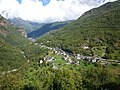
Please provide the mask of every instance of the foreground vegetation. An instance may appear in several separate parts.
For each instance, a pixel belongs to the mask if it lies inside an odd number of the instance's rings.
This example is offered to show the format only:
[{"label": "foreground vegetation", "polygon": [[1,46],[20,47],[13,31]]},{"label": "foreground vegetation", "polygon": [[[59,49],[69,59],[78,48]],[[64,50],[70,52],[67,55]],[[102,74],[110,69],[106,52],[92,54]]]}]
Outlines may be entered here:
[{"label": "foreground vegetation", "polygon": [[74,65],[69,65],[69,67],[64,67],[56,69],[53,69],[51,65],[48,65],[44,64],[40,66],[38,64],[30,62],[32,63],[28,65],[29,64],[24,65],[21,69],[13,73],[10,73],[0,76],[0,89],[3,90],[99,90],[104,89],[115,90],[119,90],[120,80],[120,76],[119,78],[118,73],[120,73],[120,69],[119,71],[120,66],[114,67],[116,66],[99,66],[88,64],[85,62],[81,62],[81,64],[76,66]]}]

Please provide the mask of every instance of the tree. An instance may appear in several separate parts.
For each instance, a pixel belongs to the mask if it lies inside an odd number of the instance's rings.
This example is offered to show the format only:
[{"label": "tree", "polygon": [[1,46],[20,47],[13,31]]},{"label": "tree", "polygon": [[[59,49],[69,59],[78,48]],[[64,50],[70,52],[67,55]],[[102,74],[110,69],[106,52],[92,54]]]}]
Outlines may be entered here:
[{"label": "tree", "polygon": [[80,73],[75,71],[71,70],[65,68],[64,70],[64,68],[62,69],[56,70],[55,73],[55,77],[53,83],[53,90],[78,90],[82,89],[82,78]]}]

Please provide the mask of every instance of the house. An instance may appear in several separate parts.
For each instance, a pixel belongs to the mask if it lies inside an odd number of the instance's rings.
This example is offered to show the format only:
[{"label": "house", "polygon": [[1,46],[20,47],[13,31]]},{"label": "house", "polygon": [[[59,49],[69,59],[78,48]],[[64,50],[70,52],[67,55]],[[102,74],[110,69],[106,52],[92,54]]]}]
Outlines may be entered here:
[{"label": "house", "polygon": [[34,45],[39,45],[39,43],[35,43]]},{"label": "house", "polygon": [[22,54],[25,54],[23,53],[25,52],[21,51]]},{"label": "house", "polygon": [[53,62],[51,61],[55,60],[55,58],[51,56],[47,56],[47,57],[43,59],[47,61],[45,62]]},{"label": "house", "polygon": [[98,61],[96,59],[92,59],[91,62],[94,63]]},{"label": "house", "polygon": [[68,58],[66,57],[64,57],[64,59],[66,62]]},{"label": "house", "polygon": [[62,55],[66,56],[67,54],[64,52],[62,52]]},{"label": "house", "polygon": [[11,70],[14,72],[18,70],[16,69]]},{"label": "house", "polygon": [[65,57],[69,58],[68,57],[70,56],[66,54]]},{"label": "house", "polygon": [[54,53],[57,54],[59,52],[55,50]]},{"label": "house", "polygon": [[69,58],[66,60],[70,63],[72,63],[72,62],[71,58]]},{"label": "house", "polygon": [[83,49],[89,49],[89,47],[88,46],[84,46]]},{"label": "house", "polygon": [[26,61],[29,63],[29,60]]},{"label": "house", "polygon": [[80,59],[83,57],[79,54],[78,54],[74,56],[76,57],[75,58],[79,60]]},{"label": "house", "polygon": [[39,63],[42,64],[43,62],[43,60],[40,60]]},{"label": "house", "polygon": [[79,64],[80,62],[81,61],[77,61],[76,64]]}]

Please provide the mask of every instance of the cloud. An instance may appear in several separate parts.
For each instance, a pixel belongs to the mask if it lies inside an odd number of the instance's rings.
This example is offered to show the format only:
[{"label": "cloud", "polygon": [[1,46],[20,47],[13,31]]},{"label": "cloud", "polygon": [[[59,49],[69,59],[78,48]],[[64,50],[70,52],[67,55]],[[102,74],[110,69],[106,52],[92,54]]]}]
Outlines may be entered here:
[{"label": "cloud", "polygon": [[88,0],[47,0],[49,2],[45,2],[46,0],[22,0],[22,2],[20,3],[16,0],[0,0],[0,15],[1,13],[4,17],[9,18],[19,17],[25,20],[36,21],[41,23],[48,22],[63,21],[67,20],[71,20],[76,19],[86,11],[92,8],[97,7],[100,5],[109,1],[114,1],[112,0],[89,0],[89,3]]}]

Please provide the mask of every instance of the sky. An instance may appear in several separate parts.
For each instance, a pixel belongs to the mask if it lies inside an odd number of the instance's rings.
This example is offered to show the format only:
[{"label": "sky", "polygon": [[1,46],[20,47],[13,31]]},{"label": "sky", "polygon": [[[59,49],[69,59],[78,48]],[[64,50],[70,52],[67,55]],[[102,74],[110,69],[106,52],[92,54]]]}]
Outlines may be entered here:
[{"label": "sky", "polygon": [[59,21],[74,20],[78,18],[85,12],[91,9],[99,6],[105,3],[114,1],[116,0],[0,0],[0,13],[3,17],[8,18],[15,18],[19,17],[23,19],[23,20],[27,20],[42,23],[47,23]]}]

